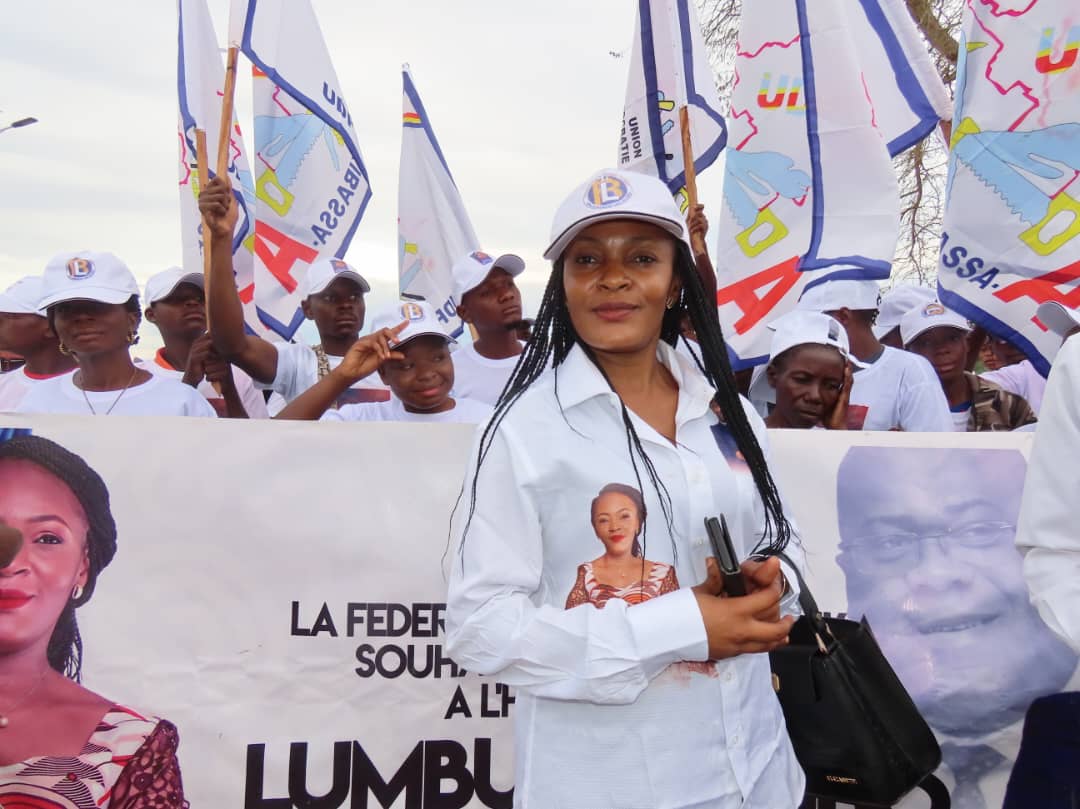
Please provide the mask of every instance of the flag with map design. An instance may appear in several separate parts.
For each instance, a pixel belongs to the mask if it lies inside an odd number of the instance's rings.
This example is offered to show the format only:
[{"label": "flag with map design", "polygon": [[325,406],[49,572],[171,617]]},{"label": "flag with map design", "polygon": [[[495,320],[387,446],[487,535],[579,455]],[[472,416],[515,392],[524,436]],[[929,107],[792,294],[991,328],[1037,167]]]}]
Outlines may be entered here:
[{"label": "flag with map design", "polygon": [[317,258],[334,257],[343,258],[372,194],[355,132],[352,112],[346,101],[309,0],[247,0],[243,13],[242,52],[252,61],[255,150],[254,169],[257,215],[253,246],[255,261],[255,300],[260,320],[283,339],[290,339],[304,320],[300,305],[305,292],[307,269]]},{"label": "flag with map design", "polygon": [[1056,301],[1071,309],[1080,308],[1080,40],[1080,6],[1073,0],[996,0],[990,3],[965,0],[939,273],[939,293],[943,303],[1023,350],[1036,368],[1046,375],[1062,340],[1035,317],[1039,302]]},{"label": "flag with map design", "polygon": [[736,79],[730,107],[722,210],[718,218],[718,301],[720,317],[737,369],[764,363],[770,350],[768,324],[793,308],[805,289],[828,280],[846,278],[883,279],[889,276],[899,228],[900,196],[892,158],[928,135],[949,112],[949,98],[902,0],[782,0],[744,4],[735,61]]}]

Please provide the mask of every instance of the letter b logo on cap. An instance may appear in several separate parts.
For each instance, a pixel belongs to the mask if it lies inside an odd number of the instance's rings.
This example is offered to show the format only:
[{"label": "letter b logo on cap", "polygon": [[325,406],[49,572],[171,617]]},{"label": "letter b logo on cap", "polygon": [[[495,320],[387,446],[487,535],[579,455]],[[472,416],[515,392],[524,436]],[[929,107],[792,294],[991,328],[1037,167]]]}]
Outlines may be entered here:
[{"label": "letter b logo on cap", "polygon": [[588,208],[603,208],[623,202],[630,196],[630,189],[627,183],[618,177],[605,175],[596,179],[587,189],[584,202]]},{"label": "letter b logo on cap", "polygon": [[401,317],[412,322],[424,319],[424,311],[422,307],[414,303],[404,303],[400,308]]},{"label": "letter b logo on cap", "polygon": [[82,258],[76,258],[69,261],[66,266],[68,276],[73,280],[82,280],[91,277],[94,273],[94,265],[91,260]]}]

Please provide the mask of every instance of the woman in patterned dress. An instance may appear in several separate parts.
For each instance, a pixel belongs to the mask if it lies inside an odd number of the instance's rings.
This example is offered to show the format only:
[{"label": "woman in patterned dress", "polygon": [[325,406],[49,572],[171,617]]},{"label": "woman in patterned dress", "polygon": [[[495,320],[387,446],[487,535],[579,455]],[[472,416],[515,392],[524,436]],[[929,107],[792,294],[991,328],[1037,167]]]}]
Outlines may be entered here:
[{"label": "woman in patterned dress", "polygon": [[606,549],[603,555],[578,567],[576,582],[566,601],[567,610],[586,602],[602,608],[610,598],[619,598],[631,604],[637,604],[659,595],[676,591],[679,587],[674,566],[643,559],[639,537],[645,516],[645,505],[640,490],[627,485],[612,482],[604,486],[591,504],[591,520],[594,532]]},{"label": "woman in patterned dress", "polygon": [[80,686],[82,645],[74,611],[90,600],[100,573],[116,553],[116,531],[105,483],[81,458],[47,439],[22,434],[0,444],[0,526],[9,540],[21,546],[8,565],[0,569],[0,806],[28,806],[58,809],[176,809],[186,806],[176,754],[178,739],[176,728],[168,721],[147,717]]}]

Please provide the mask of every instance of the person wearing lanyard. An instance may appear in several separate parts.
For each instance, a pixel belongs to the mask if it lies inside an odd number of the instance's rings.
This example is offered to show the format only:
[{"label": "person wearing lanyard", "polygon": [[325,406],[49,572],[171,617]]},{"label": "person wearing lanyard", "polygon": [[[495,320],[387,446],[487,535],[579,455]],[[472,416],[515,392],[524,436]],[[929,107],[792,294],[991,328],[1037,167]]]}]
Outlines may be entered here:
[{"label": "person wearing lanyard", "polygon": [[[766,463],[764,424],[737,393],[714,305],[702,290],[682,216],[664,183],[646,175],[610,170],[595,175],[572,193],[557,212],[546,256],[554,265],[530,341],[488,424],[480,428],[453,521],[446,628],[448,652],[458,664],[517,688],[515,806],[525,809],[639,809],[643,807],[795,807],[803,797],[804,782],[771,683],[767,652],[786,643],[798,594],[776,558],[742,563],[749,595],[727,599],[705,538],[704,518],[726,515],[740,559],[783,549],[798,564],[801,555]],[[685,316],[697,334],[700,365],[673,349]]]}]

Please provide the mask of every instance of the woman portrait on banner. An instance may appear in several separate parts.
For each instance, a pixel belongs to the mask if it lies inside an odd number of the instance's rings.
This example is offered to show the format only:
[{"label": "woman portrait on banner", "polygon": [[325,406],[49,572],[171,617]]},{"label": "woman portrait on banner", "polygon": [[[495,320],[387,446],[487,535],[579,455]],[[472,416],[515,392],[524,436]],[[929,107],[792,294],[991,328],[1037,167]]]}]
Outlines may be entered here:
[{"label": "woman portrait on banner", "polygon": [[[548,257],[554,264],[530,341],[489,422],[479,430],[454,520],[447,618],[447,651],[462,665],[517,688],[515,806],[623,809],[643,807],[797,807],[805,785],[771,683],[767,652],[786,643],[796,599],[778,560],[751,556],[783,550],[801,559],[766,461],[764,424],[737,393],[714,304],[702,290],[682,216],[665,184],[649,176],[612,170],[597,174],[573,192],[556,214]],[[743,565],[749,595],[728,599],[705,537],[704,519],[725,514]],[[674,349],[685,316],[697,335],[699,363]],[[587,568],[606,585],[608,598],[590,597],[582,574]],[[610,532],[601,523],[601,512],[623,523]],[[606,548],[597,558],[597,538]]]},{"label": "woman portrait on banner", "polygon": [[43,437],[18,435],[0,444],[0,535],[8,564],[0,568],[0,806],[42,806],[72,809],[179,809],[186,806],[177,758],[178,734],[172,723],[145,715],[92,692],[80,684],[83,649],[75,612],[92,598],[100,574],[116,553],[117,534],[104,481],[78,456]]}]

